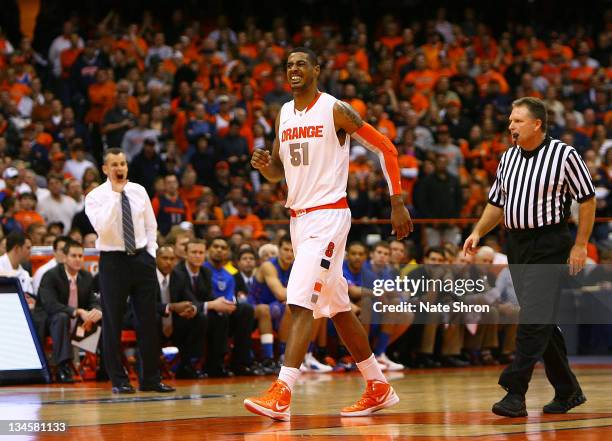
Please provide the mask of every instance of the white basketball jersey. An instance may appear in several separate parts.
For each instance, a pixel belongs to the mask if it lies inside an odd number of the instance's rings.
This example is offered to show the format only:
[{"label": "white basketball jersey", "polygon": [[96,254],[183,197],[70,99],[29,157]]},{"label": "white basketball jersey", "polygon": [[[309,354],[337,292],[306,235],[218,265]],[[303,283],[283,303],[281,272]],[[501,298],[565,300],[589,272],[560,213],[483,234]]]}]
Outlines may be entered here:
[{"label": "white basketball jersey", "polygon": [[293,100],[283,105],[281,111],[278,138],[280,145],[280,158],[283,164],[288,188],[286,207],[297,210],[333,203],[345,197],[348,175],[350,138],[347,133],[344,144],[340,145],[336,132],[333,116],[333,107],[337,100],[329,94],[321,93],[312,105],[300,112],[295,110]]}]

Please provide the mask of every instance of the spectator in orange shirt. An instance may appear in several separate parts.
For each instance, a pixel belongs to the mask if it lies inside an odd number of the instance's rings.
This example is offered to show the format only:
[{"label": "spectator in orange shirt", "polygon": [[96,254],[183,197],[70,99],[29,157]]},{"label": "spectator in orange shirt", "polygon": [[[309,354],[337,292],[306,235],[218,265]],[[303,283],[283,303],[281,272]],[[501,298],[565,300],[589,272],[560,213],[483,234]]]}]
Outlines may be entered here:
[{"label": "spectator in orange shirt", "polygon": [[415,58],[415,69],[406,74],[403,80],[404,83],[414,82],[417,91],[427,94],[433,90],[438,78],[438,73],[432,70],[427,68],[426,59],[422,53],[419,53]]},{"label": "spectator in orange shirt", "polygon": [[579,45],[577,51],[577,58],[571,62],[571,67],[570,76],[572,80],[580,80],[588,84],[595,70],[599,67],[599,63],[594,59],[589,57],[590,49],[587,43],[583,41]]},{"label": "spectator in orange shirt", "polygon": [[192,213],[196,211],[197,202],[204,193],[204,186],[196,184],[197,174],[192,168],[187,168],[184,172],[181,181],[181,186],[179,189],[179,196],[186,202]]},{"label": "spectator in orange shirt", "polygon": [[416,151],[414,131],[409,129],[404,131],[402,138],[402,142],[398,145],[399,156],[398,157],[398,162],[400,169],[402,191],[407,194],[407,203],[412,206],[412,198],[414,186],[418,177],[419,167],[419,162],[416,157]]},{"label": "spectator in orange shirt", "polygon": [[476,54],[478,58],[482,60],[486,60],[492,62],[496,59],[498,52],[498,47],[496,42],[490,35],[486,34],[481,37],[476,37],[474,43],[474,49]]},{"label": "spectator in orange shirt", "polygon": [[423,116],[429,107],[429,99],[424,95],[416,89],[414,81],[408,81],[400,86],[403,97],[409,101],[413,111],[417,114],[419,119]]},{"label": "spectator in orange shirt", "polygon": [[70,42],[71,46],[69,48],[65,49],[60,52],[61,74],[61,78],[65,80],[71,77],[71,70],[72,66],[83,49],[79,46],[80,38],[77,33],[73,33],[70,37]]},{"label": "spectator in orange shirt", "polygon": [[240,55],[250,60],[254,60],[257,56],[257,46],[251,43],[246,33],[244,32],[240,32],[237,34],[238,42],[238,50]]},{"label": "spectator in orange shirt", "polygon": [[19,200],[19,210],[15,213],[14,218],[21,226],[23,231],[26,231],[33,223],[45,224],[44,218],[36,211],[37,199],[36,194],[29,192],[20,194],[18,198]]},{"label": "spectator in orange shirt", "polygon": [[379,42],[385,46],[392,52],[397,45],[401,44],[403,40],[401,36],[399,36],[399,25],[395,20],[391,19],[384,25],[384,35],[379,38]]},{"label": "spectator in orange shirt", "polygon": [[427,37],[427,43],[421,46],[420,50],[421,49],[426,59],[427,67],[432,70],[436,71],[439,69],[440,65],[439,55],[443,47],[440,36],[437,32],[430,32]]},{"label": "spectator in orange shirt", "polygon": [[365,118],[367,113],[367,106],[364,101],[357,97],[355,84],[351,83],[347,83],[344,87],[344,95],[343,100],[352,106],[362,118]]},{"label": "spectator in orange shirt", "polygon": [[491,64],[488,60],[483,60],[481,64],[481,74],[476,77],[476,81],[479,87],[481,95],[483,95],[486,93],[488,85],[492,80],[498,83],[500,87],[500,93],[504,95],[508,93],[510,89],[508,83],[504,77],[498,72],[494,70]]},{"label": "spectator in orange shirt", "polygon": [[112,106],[116,96],[116,86],[114,82],[109,79],[109,72],[105,69],[98,69],[96,76],[96,82],[88,87],[88,91],[90,108],[85,119],[87,123],[101,124],[105,113]]},{"label": "spectator in orange shirt", "polygon": [[30,94],[31,90],[29,86],[25,84],[18,82],[16,77],[16,73],[14,68],[10,67],[11,68],[6,69],[6,79],[3,83],[1,89],[8,91],[11,99],[15,104],[18,104],[22,97]]},{"label": "spectator in orange shirt", "polygon": [[384,110],[382,104],[375,103],[372,109],[372,115],[376,122],[375,126],[382,134],[387,136],[393,143],[397,136],[397,131],[394,123],[388,118],[388,114]]},{"label": "spectator in orange shirt", "polygon": [[259,236],[263,231],[263,225],[259,217],[251,213],[247,199],[243,198],[238,202],[236,206],[238,214],[229,216],[226,220],[223,229],[223,233],[225,237],[229,237],[234,233],[240,231],[248,238]]},{"label": "spectator in orange shirt", "polygon": [[584,124],[576,128],[577,131],[582,133],[590,139],[592,139],[595,131],[596,122],[595,119],[596,119],[594,110],[591,108],[586,108],[583,113],[584,120]]},{"label": "spectator in orange shirt", "polygon": [[139,70],[144,70],[144,61],[148,50],[148,46],[145,40],[138,35],[138,24],[129,24],[127,32],[116,44],[116,46],[124,50],[127,56],[134,59],[138,66]]},{"label": "spectator in orange shirt", "polygon": [[110,105],[106,110],[117,104],[117,98],[119,94],[127,94],[127,110],[136,116],[140,116],[140,110],[139,106],[138,99],[130,93],[130,83],[125,79],[117,81],[116,86],[117,95],[111,107]]}]

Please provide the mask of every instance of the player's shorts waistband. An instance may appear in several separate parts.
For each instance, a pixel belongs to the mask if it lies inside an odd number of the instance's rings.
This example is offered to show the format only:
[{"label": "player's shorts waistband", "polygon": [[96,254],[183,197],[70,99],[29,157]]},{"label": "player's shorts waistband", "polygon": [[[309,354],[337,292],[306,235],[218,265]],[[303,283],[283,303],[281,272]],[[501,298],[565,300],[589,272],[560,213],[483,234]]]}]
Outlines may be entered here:
[{"label": "player's shorts waistband", "polygon": [[347,199],[344,197],[333,203],[307,208],[306,209],[294,210],[290,209],[290,213],[291,217],[299,217],[313,211],[325,209],[342,209],[349,208]]}]

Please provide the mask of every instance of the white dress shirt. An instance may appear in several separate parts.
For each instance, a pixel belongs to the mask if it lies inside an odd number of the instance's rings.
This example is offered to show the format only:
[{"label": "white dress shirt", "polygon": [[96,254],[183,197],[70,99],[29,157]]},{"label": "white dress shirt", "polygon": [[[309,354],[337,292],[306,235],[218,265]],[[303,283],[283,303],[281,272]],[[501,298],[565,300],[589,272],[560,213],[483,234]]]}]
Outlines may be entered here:
[{"label": "white dress shirt", "polygon": [[32,281],[33,286],[34,294],[38,295],[38,291],[43,277],[46,273],[46,272],[55,267],[58,263],[55,258],[53,258],[40,267],[37,270],[34,274]]},{"label": "white dress shirt", "polygon": [[17,269],[13,268],[9,258],[8,253],[3,254],[5,255],[0,256],[0,273],[4,273],[18,278],[20,282],[22,289],[24,293],[33,294],[32,281],[31,277],[27,271],[26,271],[20,264]]},{"label": "white dress shirt", "polygon": [[[164,305],[170,303],[169,289],[169,285],[170,273],[164,276],[157,267],[156,271],[159,287],[160,285],[161,301]],[[165,279],[165,284],[163,283]]]},{"label": "white dress shirt", "polygon": [[[111,181],[107,181],[89,192],[85,200],[85,212],[97,234],[96,248],[101,251],[125,251],[122,223],[121,193],[112,190]],[[151,256],[155,257],[157,246],[157,224],[149,196],[144,188],[140,185],[129,181],[123,188],[130,203],[135,239],[135,244],[137,249],[145,247]]]}]

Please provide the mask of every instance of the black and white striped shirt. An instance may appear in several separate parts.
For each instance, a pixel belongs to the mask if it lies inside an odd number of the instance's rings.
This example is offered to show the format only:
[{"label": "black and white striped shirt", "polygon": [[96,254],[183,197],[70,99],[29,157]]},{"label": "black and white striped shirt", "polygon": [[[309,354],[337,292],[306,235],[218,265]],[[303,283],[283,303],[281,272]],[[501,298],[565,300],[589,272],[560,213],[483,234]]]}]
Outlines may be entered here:
[{"label": "black and white striped shirt", "polygon": [[542,144],[532,151],[527,151],[517,146],[512,146],[503,154],[497,170],[496,178],[489,192],[489,203],[504,209],[504,221],[507,229],[524,229],[535,228],[564,222],[568,217],[572,198],[579,202],[583,202],[594,196],[595,192],[589,171],[582,159],[574,148],[556,139],[546,137]]}]

